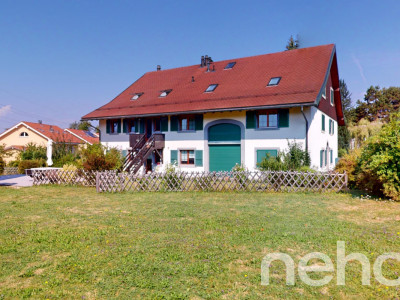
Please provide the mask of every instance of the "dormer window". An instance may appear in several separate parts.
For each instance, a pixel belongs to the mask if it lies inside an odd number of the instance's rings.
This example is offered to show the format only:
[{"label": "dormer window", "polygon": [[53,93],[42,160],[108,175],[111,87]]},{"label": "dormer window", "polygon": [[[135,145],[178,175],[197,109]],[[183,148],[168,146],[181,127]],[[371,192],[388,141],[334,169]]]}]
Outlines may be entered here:
[{"label": "dormer window", "polygon": [[231,69],[235,66],[236,62],[229,62],[224,69],[226,70],[227,69]]},{"label": "dormer window", "polygon": [[209,85],[209,87],[204,91],[207,92],[213,92],[216,88],[218,85],[219,84],[213,84]]},{"label": "dormer window", "polygon": [[22,137],[28,137],[29,136],[27,132],[21,132],[19,136]]},{"label": "dormer window", "polygon": [[142,93],[136,93],[132,96],[131,100],[136,100],[144,94]]},{"label": "dormer window", "polygon": [[161,93],[159,97],[165,97],[173,90],[169,89],[171,90],[165,90],[161,91]]},{"label": "dormer window", "polygon": [[281,77],[274,77],[272,78],[271,78],[267,86],[274,86],[278,85],[281,79]]}]

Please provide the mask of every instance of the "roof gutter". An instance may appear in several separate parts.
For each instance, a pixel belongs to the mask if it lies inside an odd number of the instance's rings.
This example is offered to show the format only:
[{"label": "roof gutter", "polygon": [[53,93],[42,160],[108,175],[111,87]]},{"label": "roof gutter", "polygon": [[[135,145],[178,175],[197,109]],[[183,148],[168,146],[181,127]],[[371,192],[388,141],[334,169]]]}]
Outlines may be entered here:
[{"label": "roof gutter", "polygon": [[269,106],[262,106],[248,107],[228,108],[220,109],[202,110],[184,111],[174,112],[170,112],[151,114],[133,115],[135,114],[129,115],[121,115],[105,117],[85,118],[81,118],[81,120],[97,120],[108,119],[123,118],[127,118],[138,117],[136,118],[145,117],[159,116],[174,115],[188,114],[205,113],[224,112],[229,111],[255,110],[266,109],[275,109],[295,107],[300,107],[317,106],[316,102],[308,102],[310,103],[296,104],[275,105]]}]

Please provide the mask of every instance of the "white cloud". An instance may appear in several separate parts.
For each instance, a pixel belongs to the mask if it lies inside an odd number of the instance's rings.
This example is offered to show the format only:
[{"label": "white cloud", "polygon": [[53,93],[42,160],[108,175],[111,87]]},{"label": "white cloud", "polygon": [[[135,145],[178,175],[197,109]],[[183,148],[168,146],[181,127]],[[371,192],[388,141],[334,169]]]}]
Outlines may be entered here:
[{"label": "white cloud", "polygon": [[0,117],[7,115],[11,110],[11,105],[4,105],[6,106],[0,107]]}]

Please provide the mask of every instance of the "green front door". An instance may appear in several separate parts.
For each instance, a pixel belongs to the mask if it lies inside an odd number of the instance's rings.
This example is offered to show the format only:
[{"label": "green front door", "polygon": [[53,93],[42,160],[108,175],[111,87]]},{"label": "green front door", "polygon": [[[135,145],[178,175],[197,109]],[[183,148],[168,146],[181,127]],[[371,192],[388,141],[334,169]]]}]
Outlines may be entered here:
[{"label": "green front door", "polygon": [[214,171],[230,171],[234,167],[236,163],[239,164],[241,163],[241,149],[240,144],[230,145],[223,144],[225,145],[209,145],[209,159],[210,163],[209,167],[211,172]]},{"label": "green front door", "polygon": [[233,124],[227,123],[219,124],[210,127],[208,132],[209,134],[208,140],[209,144],[209,171],[230,171],[235,165],[241,163],[241,148],[240,144],[241,138],[241,130],[239,126]]}]

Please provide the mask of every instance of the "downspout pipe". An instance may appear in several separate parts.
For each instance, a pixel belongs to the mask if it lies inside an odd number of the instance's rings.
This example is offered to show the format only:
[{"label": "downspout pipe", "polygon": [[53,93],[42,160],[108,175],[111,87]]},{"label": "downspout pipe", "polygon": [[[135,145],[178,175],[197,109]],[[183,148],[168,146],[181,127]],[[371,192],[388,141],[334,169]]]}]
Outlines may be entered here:
[{"label": "downspout pipe", "polygon": [[301,112],[304,118],[306,126],[306,130],[305,143],[305,149],[307,153],[308,151],[308,121],[304,113],[303,106],[301,106]]}]

